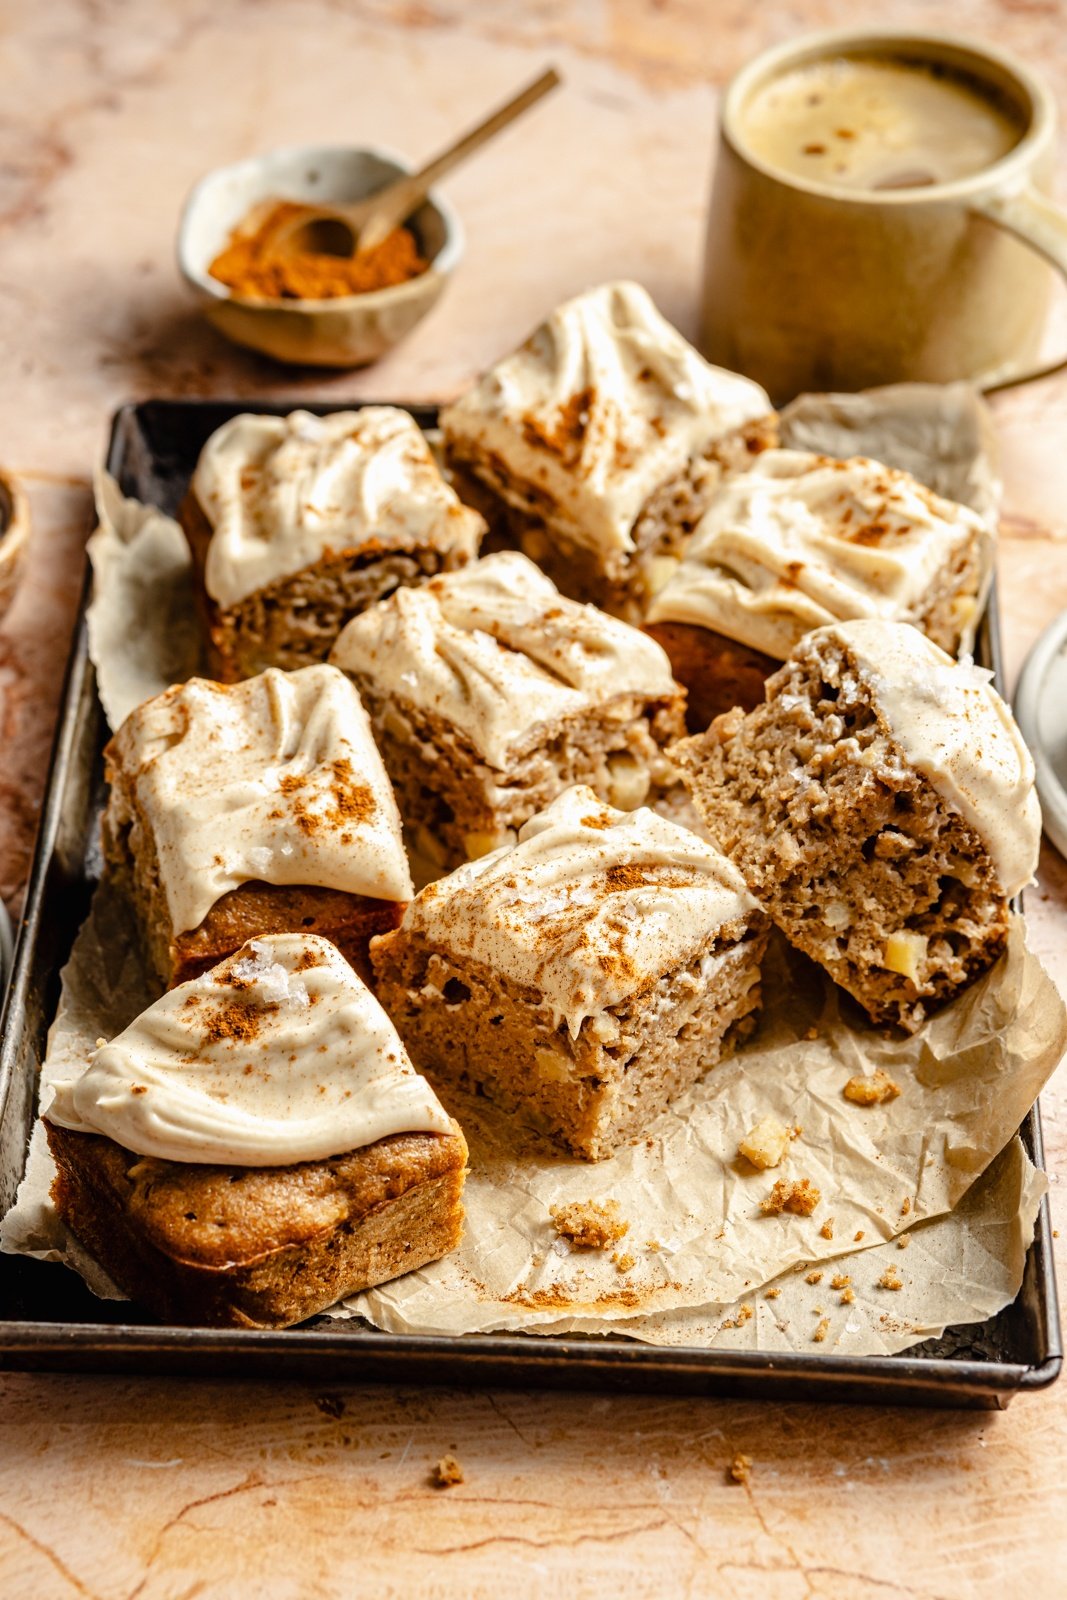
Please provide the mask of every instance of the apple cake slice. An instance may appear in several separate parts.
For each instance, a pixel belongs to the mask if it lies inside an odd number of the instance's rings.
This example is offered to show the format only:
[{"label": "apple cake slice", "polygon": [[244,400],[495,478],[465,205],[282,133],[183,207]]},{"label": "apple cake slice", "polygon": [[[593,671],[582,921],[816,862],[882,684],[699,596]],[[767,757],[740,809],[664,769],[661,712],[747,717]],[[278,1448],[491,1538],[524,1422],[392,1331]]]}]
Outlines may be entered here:
[{"label": "apple cake slice", "polygon": [[647,1130],[652,1120],[754,1030],[760,998],[760,969],[769,924],[731,863],[698,835],[644,808],[625,814],[602,803],[587,786],[568,789],[521,829],[518,841],[423,888],[396,929],[371,945],[379,994],[417,1066],[474,1088],[581,1157],[599,1160]]},{"label": "apple cake slice", "polygon": [[950,999],[995,961],[1005,947],[1010,900],[1034,875],[1042,830],[1032,762],[1008,708],[990,684],[991,674],[954,660],[910,624],[860,619],[810,632],[767,684],[765,702],[747,714],[736,708],[674,749],[711,836],[736,863],[750,889],[792,943],[817,961],[864,1007],[873,1021],[915,1031],[933,1008]]},{"label": "apple cake slice", "polygon": [[202,451],[180,517],[190,546],[211,671],[223,682],[234,682],[274,666],[292,669],[324,660],[342,627],[353,615],[394,589],[462,564],[476,554],[485,524],[444,479],[423,434],[407,411],[392,407],[373,406],[319,416],[300,410],[285,416],[238,414],[213,434]]},{"label": "apple cake slice", "polygon": [[250,942],[217,967],[161,997],[110,1042],[101,1042],[78,1076],[60,1081],[42,1116],[57,1170],[51,1194],[62,1219],[120,1288],[168,1323],[281,1328],[313,1316],[338,1300],[437,1259],[459,1243],[467,1150],[461,1131],[408,1060],[394,1029],[378,1003],[331,942],[312,936],[286,933]]},{"label": "apple cake slice", "polygon": [[302,930],[329,937],[367,977],[369,937],[395,925],[413,891],[395,799],[357,692],[339,669],[323,664],[286,673],[273,669],[229,688],[200,678],[171,688],[133,710],[105,750],[105,767],[111,789],[102,827],[106,874],[129,899],[152,966],[165,986],[205,971],[252,936]]},{"label": "apple cake slice", "polygon": [[652,599],[645,627],[668,652],[676,678],[687,688],[689,727],[702,732],[713,718],[739,704],[746,712],[762,702],[764,682],[805,633],[833,622],[867,617],[912,622],[952,656],[971,646],[992,559],[992,534],[974,511],[933,494],[909,474],[865,458],[839,459],[794,450],[769,450],[717,490],[677,569]]},{"label": "apple cake slice", "polygon": [[558,307],[516,352],[497,363],[470,391],[440,414],[446,456],[461,494],[485,513],[495,541],[520,548],[544,569],[565,595],[600,606],[630,621],[640,621],[649,598],[677,560],[720,478],[777,439],[776,420],[766,393],[750,380],[709,365],[660,314],[645,290],[632,282],[616,282],[593,288]]},{"label": "apple cake slice", "polygon": [[603,799],[628,811],[682,787],[664,749],[684,732],[683,699],[662,649],[639,631],[589,605],[565,599],[542,572],[518,552],[500,552],[414,589],[400,590],[348,624],[330,658],[351,676],[370,715],[411,842],[418,854],[446,869],[515,840],[518,829],[555,796],[574,783],[587,783]]}]

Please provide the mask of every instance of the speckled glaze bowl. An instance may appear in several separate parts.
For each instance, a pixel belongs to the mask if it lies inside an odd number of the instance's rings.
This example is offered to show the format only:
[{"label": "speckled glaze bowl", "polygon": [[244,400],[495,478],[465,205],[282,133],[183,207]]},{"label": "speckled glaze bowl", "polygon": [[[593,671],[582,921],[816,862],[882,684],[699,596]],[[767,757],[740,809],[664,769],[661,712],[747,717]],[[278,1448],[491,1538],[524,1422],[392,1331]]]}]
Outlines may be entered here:
[{"label": "speckled glaze bowl", "polygon": [[0,469],[0,619],[5,614],[14,596],[28,540],[30,524],[29,510],[25,495],[15,479]]},{"label": "speckled glaze bowl", "polygon": [[180,270],[199,300],[206,318],[231,340],[289,364],[354,367],[374,362],[397,344],[432,309],[463,252],[463,233],[456,214],[443,198],[432,194],[408,222],[430,264],[427,272],[400,285],[356,295],[321,300],[255,299],[237,295],[210,275],[207,267],[228,241],[231,231],[257,203],[274,196],[304,201],[361,199],[411,169],[397,157],[380,149],[325,146],[284,148],[209,172],[192,190],[182,214],[177,245]]}]

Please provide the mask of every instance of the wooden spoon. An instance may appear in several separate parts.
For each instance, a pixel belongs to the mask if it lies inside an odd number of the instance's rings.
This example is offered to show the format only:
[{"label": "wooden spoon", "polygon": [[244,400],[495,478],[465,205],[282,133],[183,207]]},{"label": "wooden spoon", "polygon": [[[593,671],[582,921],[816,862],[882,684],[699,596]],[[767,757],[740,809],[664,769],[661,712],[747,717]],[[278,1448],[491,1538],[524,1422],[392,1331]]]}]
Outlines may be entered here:
[{"label": "wooden spoon", "polygon": [[[555,69],[548,70],[417,172],[399,178],[362,201],[306,205],[278,229],[269,247],[272,255],[301,249],[300,236],[314,230],[322,241],[328,224],[330,253],[341,255],[361,254],[374,248],[418,208],[433,185],[558,85],[561,80]],[[344,228],[348,233],[348,249],[344,249]]]}]

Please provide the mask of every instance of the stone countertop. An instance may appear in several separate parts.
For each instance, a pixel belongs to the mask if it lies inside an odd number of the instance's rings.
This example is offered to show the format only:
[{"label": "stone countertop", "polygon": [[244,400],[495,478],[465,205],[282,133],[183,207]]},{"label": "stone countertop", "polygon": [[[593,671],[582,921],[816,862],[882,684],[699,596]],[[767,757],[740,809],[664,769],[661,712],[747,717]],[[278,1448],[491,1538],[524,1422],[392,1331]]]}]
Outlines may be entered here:
[{"label": "stone countertop", "polygon": [[[17,904],[32,840],[90,516],[89,482],[117,404],[150,395],[437,399],[453,394],[568,293],[607,276],[637,277],[684,332],[693,333],[717,87],[756,50],[810,27],[856,22],[849,0],[427,0],[113,0],[52,0],[48,6],[0,8],[4,101],[0,130],[0,344],[7,381],[0,399],[0,458],[29,488],[35,531],[27,574],[0,632],[0,893]],[[1067,1382],[994,1415],[743,1402],[417,1390],[9,1374],[0,1377],[0,1593],[11,1598],[353,1595],[497,1597],[505,1579],[515,1594],[760,1595],[762,1600],[1062,1595],[1067,1578]],[[567,86],[448,183],[468,233],[468,256],[438,310],[394,356],[362,374],[286,371],[225,345],[189,308],[172,262],[176,218],[186,191],[203,170],[276,144],[373,141],[420,159],[551,59]],[[997,401],[1009,503],[999,561],[1009,679],[1040,628],[1067,604],[1067,378]],[[1054,0],[895,0],[886,21],[984,36],[1041,66],[1067,108],[1067,6]],[[1062,986],[1067,978],[1067,865],[1048,847],[1028,908],[1032,941]],[[1067,1078],[1062,1070],[1043,1098],[1054,1221],[1067,1226],[1058,1181],[1067,1159]],[[461,1458],[467,1481],[445,1492],[430,1487],[429,1468],[447,1450]],[[753,1461],[748,1485],[729,1484],[724,1468],[738,1450]]]}]

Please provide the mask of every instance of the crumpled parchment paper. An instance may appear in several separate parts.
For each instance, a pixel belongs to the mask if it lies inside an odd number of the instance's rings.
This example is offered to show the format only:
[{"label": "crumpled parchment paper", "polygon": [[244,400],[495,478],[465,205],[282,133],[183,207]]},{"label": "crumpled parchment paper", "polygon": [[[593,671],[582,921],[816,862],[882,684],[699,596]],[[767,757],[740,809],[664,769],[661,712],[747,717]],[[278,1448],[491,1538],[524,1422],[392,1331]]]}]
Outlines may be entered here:
[{"label": "crumpled parchment paper", "polygon": [[[959,1203],[1006,1144],[1067,1043],[1065,1009],[1038,961],[1026,950],[1021,919],[1015,919],[1005,958],[914,1038],[888,1040],[871,1033],[818,970],[781,944],[774,946],[765,976],[768,1003],[757,1038],[711,1073],[653,1125],[647,1138],[605,1162],[585,1163],[561,1156],[480,1098],[439,1084],[442,1097],[463,1126],[471,1148],[465,1236],[458,1250],[442,1261],[356,1298],[343,1310],[395,1331],[458,1333],[497,1330],[560,1332],[618,1331],[651,1343],[706,1343],[748,1333],[747,1303],[778,1340],[808,1337],[811,1305],[835,1317],[823,1342],[844,1338],[851,1350],[898,1348],[952,1322],[983,1317],[1014,1298],[1041,1188],[1028,1164]],[[75,943],[50,1037],[40,1096],[46,1110],[51,1077],[84,1060],[98,1038],[113,1036],[150,1001],[154,992],[124,907],[103,889]],[[47,1197],[53,1168],[38,1124],[24,1180],[0,1233],[3,1248],[68,1262],[99,1293],[115,1292],[62,1227]],[[613,1254],[576,1252],[557,1237],[549,1213],[553,1204],[613,1199],[629,1227]],[[800,1130],[780,1168],[760,1173],[737,1156],[737,1141],[767,1113]],[[859,1309],[807,1295],[790,1271],[832,1267],[842,1255],[864,1262],[854,1279]],[[765,1216],[759,1204],[778,1178],[808,1178],[821,1192],[814,1216]],[[898,1235],[929,1219],[930,1248],[904,1258],[906,1292],[875,1287]],[[857,1107],[841,1094],[848,1077],[882,1066],[902,1092],[883,1106]],[[780,1296],[767,1301],[756,1292],[785,1275]]]},{"label": "crumpled parchment paper", "polygon": [[180,524],[157,509],[124,497],[114,479],[103,470],[96,475],[95,492],[98,524],[87,545],[94,578],[93,596],[87,611],[90,653],[96,670],[98,691],[110,727],[114,732],[132,709],[170,686],[195,674],[201,666],[200,631],[196,614],[189,549]]},{"label": "crumpled parchment paper", "polygon": [[[440,1094],[464,1128],[471,1150],[465,1240],[449,1258],[357,1298],[352,1308],[372,1321],[427,1332],[537,1329],[575,1316],[610,1323],[682,1308],[731,1305],[798,1264],[820,1265],[848,1252],[889,1241],[918,1222],[949,1213],[1009,1140],[1067,1044],[1067,1017],[1053,985],[1026,947],[1020,918],[1015,920],[1005,958],[913,1038],[886,1040],[873,1033],[810,964],[779,947],[765,970],[766,1008],[756,1038],[655,1120],[648,1137],[605,1161],[585,1165],[552,1153],[537,1136],[500,1121],[485,1101],[438,1084]],[[576,1251],[555,1235],[551,1207],[584,1201],[615,1202],[629,1230],[613,1251]],[[800,1130],[780,1167],[761,1173],[737,1154],[738,1141],[766,1114]],[[807,1179],[820,1191],[813,1216],[766,1215],[760,1207],[775,1181]],[[900,1088],[900,1096],[879,1106],[857,1106],[842,1095],[847,1080],[881,1067]],[[618,1257],[634,1260],[621,1272]]]},{"label": "crumpled parchment paper", "polygon": [[[912,1039],[883,1040],[809,962],[778,944],[765,969],[765,1014],[756,1038],[656,1121],[646,1140],[596,1165],[563,1158],[479,1099],[439,1086],[472,1146],[465,1239],[448,1259],[355,1298],[332,1313],[412,1332],[614,1333],[660,1344],[779,1349],[807,1347],[825,1320],[818,1348],[859,1354],[897,1351],[954,1323],[987,1319],[1017,1294],[1043,1184],[1014,1133],[1067,1043],[1065,1009],[1014,920],[1008,953],[996,967]],[[105,710],[113,728],[140,701],[199,670],[200,653],[187,554],[179,526],[160,512],[124,498],[105,476],[98,485],[100,526],[89,546],[97,585],[90,613],[90,642]],[[909,469],[938,492],[970,504],[993,523],[999,498],[987,412],[968,387],[906,385],[861,396],[802,396],[783,416],[785,443],[833,454],[867,453]],[[51,1076],[128,1022],[153,996],[126,919],[103,890],[72,952],[42,1076],[42,1101]],[[38,1124],[19,1197],[0,1230],[1,1247],[68,1262],[98,1294],[116,1291],[60,1225],[48,1199],[52,1164]],[[629,1229],[612,1252],[575,1251],[556,1236],[549,1212],[553,1204],[613,1199]],[[761,1174],[737,1156],[737,1141],[766,1114],[799,1129],[780,1168]],[[778,1179],[808,1179],[821,1193],[813,1217],[764,1215],[759,1203]],[[867,1109],[843,1098],[845,1080],[881,1066],[900,1087],[899,1098]],[[887,1272],[900,1289],[878,1285]]]},{"label": "crumpled parchment paper", "polygon": [[[537,1335],[623,1335],[646,1343],[689,1348],[741,1350],[797,1350],[822,1348],[849,1355],[891,1354],[943,1333],[948,1326],[987,1320],[1013,1301],[1019,1290],[1040,1201],[1047,1188],[1046,1176],[1035,1169],[1017,1136],[968,1190],[954,1211],[916,1226],[897,1240],[867,1248],[861,1244],[827,1262],[801,1263],[727,1305],[714,1304],[605,1321],[602,1317],[563,1315],[522,1330]],[[441,1295],[434,1296],[439,1319],[426,1318],[413,1293],[415,1275],[392,1282],[330,1310],[336,1319],[359,1314],[382,1329],[395,1332],[452,1332],[440,1324]]]}]

